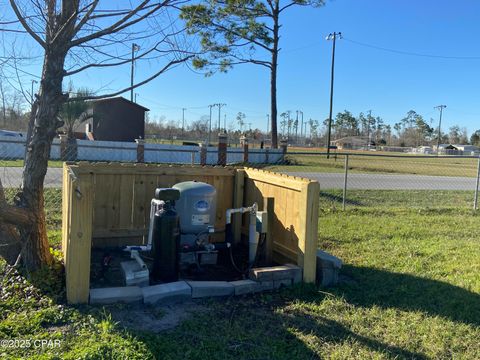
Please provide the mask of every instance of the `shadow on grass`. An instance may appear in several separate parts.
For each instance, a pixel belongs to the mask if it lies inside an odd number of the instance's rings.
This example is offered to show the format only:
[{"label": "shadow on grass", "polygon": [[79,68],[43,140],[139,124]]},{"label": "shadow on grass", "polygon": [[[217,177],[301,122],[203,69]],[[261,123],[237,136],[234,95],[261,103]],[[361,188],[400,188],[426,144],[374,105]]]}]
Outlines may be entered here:
[{"label": "shadow on grass", "polygon": [[[245,298],[233,298],[228,300],[210,301],[208,312],[194,315],[174,330],[153,334],[129,330],[130,334],[142,341],[157,358],[216,359],[321,359],[320,348],[324,342],[333,343],[355,342],[371,351],[390,355],[394,357],[427,359],[421,352],[415,352],[365,336],[359,335],[339,322],[311,312],[304,308],[291,310],[289,306],[296,297],[288,290],[279,294],[256,295]],[[314,289],[315,298],[310,297],[308,289],[299,295],[300,300],[315,301],[324,296]],[[302,337],[314,335],[320,342],[305,341]]]},{"label": "shadow on grass", "polygon": [[342,269],[342,273],[352,280],[339,287],[333,291],[342,294],[349,303],[364,307],[378,306],[384,308],[394,308],[406,311],[421,311],[433,316],[439,316],[455,322],[459,322],[476,326],[480,326],[480,294],[440,281],[415,276],[407,274],[394,273],[367,267],[356,267],[347,265]]},{"label": "shadow on grass", "polygon": [[[320,201],[326,201],[335,202],[341,204],[343,203],[343,195],[337,195],[330,193],[320,191]],[[347,198],[346,200],[346,204],[349,205],[359,206],[363,206],[363,204],[359,201]]]}]

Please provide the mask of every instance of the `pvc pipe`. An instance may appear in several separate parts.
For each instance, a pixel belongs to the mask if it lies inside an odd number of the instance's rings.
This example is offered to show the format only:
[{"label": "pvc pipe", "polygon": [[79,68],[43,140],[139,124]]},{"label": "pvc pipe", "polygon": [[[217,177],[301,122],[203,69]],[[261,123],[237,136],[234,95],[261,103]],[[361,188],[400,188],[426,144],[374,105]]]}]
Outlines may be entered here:
[{"label": "pvc pipe", "polygon": [[226,224],[230,224],[231,222],[231,215],[237,213],[255,212],[256,213],[258,207],[256,202],[253,205],[249,207],[245,207],[229,209],[226,210]]},{"label": "pvc pipe", "polygon": [[146,265],[139,255],[138,251],[134,250],[132,251],[131,252],[131,258],[135,259],[142,269],[146,269],[147,267]]},{"label": "pvc pipe", "polygon": [[251,211],[250,215],[249,234],[249,264],[252,265],[255,261],[258,245],[258,241],[259,239],[258,234],[256,231],[256,212]]}]

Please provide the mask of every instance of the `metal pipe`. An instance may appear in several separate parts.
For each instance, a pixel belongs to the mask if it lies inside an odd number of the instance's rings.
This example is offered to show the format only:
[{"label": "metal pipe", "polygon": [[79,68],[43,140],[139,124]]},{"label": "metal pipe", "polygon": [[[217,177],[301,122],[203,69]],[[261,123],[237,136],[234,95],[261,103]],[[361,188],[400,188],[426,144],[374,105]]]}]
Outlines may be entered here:
[{"label": "metal pipe", "polygon": [[477,171],[477,175],[475,188],[474,203],[474,210],[477,210],[478,208],[478,196],[480,177],[480,155],[478,159]]},{"label": "metal pipe", "polygon": [[345,168],[344,179],[343,196],[342,205],[342,209],[345,210],[346,204],[347,187],[348,173],[348,169],[349,157],[347,154],[345,157]]}]

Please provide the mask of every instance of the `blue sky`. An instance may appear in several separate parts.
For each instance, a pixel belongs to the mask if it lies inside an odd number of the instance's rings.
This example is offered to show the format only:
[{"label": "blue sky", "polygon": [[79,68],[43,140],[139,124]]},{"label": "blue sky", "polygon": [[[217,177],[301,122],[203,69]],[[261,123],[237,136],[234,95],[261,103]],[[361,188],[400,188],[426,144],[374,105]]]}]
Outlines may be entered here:
[{"label": "blue sky", "polygon": [[[480,2],[472,0],[447,1],[443,0],[333,0],[321,8],[293,7],[285,13],[283,19],[278,85],[278,111],[302,110],[306,118],[322,120],[328,117],[331,45],[324,37],[330,32],[341,31],[346,38],[337,42],[334,113],[347,109],[355,114],[371,110],[390,124],[397,122],[412,108],[429,120],[433,118],[432,126],[437,126],[438,112],[432,108],[440,104],[447,104],[442,129],[457,124],[468,129],[469,133],[479,128],[480,110],[476,107],[480,94],[478,80],[480,76],[480,50],[478,46]],[[227,103],[221,113],[226,113],[228,122],[233,121],[240,110],[246,114],[246,122],[262,129],[266,128],[266,116],[269,112],[269,74],[265,68],[253,65],[241,65],[226,73],[207,78],[181,66],[136,90],[138,102],[151,109],[151,118],[164,116],[169,120],[180,120],[183,107],[187,108],[186,115],[187,122],[208,114],[208,103]],[[130,67],[126,66],[113,71],[96,72],[75,78],[76,85],[114,89],[128,85]],[[449,57],[470,57],[475,59],[457,59],[434,57],[411,56],[375,49],[366,45],[413,53]],[[139,66],[136,75],[139,80],[156,70],[154,63]],[[215,109],[214,120],[218,116]]]}]

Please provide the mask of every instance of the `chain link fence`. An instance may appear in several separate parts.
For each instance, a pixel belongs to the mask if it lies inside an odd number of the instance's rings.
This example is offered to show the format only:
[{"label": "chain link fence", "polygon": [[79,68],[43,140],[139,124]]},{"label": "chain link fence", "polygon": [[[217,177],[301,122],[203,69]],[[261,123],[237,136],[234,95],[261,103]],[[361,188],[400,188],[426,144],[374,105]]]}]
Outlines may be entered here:
[{"label": "chain link fence", "polygon": [[400,155],[373,153],[331,153],[329,157],[324,153],[289,152],[282,165],[268,166],[268,169],[292,175],[318,180],[320,184],[322,206],[328,208],[376,207],[383,208],[466,208],[477,209],[480,162],[478,156],[438,156]]},{"label": "chain link fence", "polygon": [[[214,165],[222,162],[231,165],[244,165],[320,181],[320,204],[323,209],[350,209],[366,207],[387,208],[414,208],[431,209],[450,208],[477,209],[480,163],[479,157],[473,156],[394,155],[390,153],[333,153],[329,154],[318,152],[289,152],[285,155],[279,150],[235,148],[225,148],[222,156],[218,147],[153,145],[141,143],[125,143],[122,147],[112,146],[110,142],[100,142],[96,141],[83,146],[65,146],[55,141],[52,147],[51,156],[44,184],[45,190],[45,206],[49,230],[59,231],[61,227],[62,191],[62,172],[63,160],[104,161],[199,165],[203,164]],[[21,186],[23,170],[24,143],[20,140],[11,139],[7,141],[0,141],[0,177],[7,201],[12,203]]]}]

